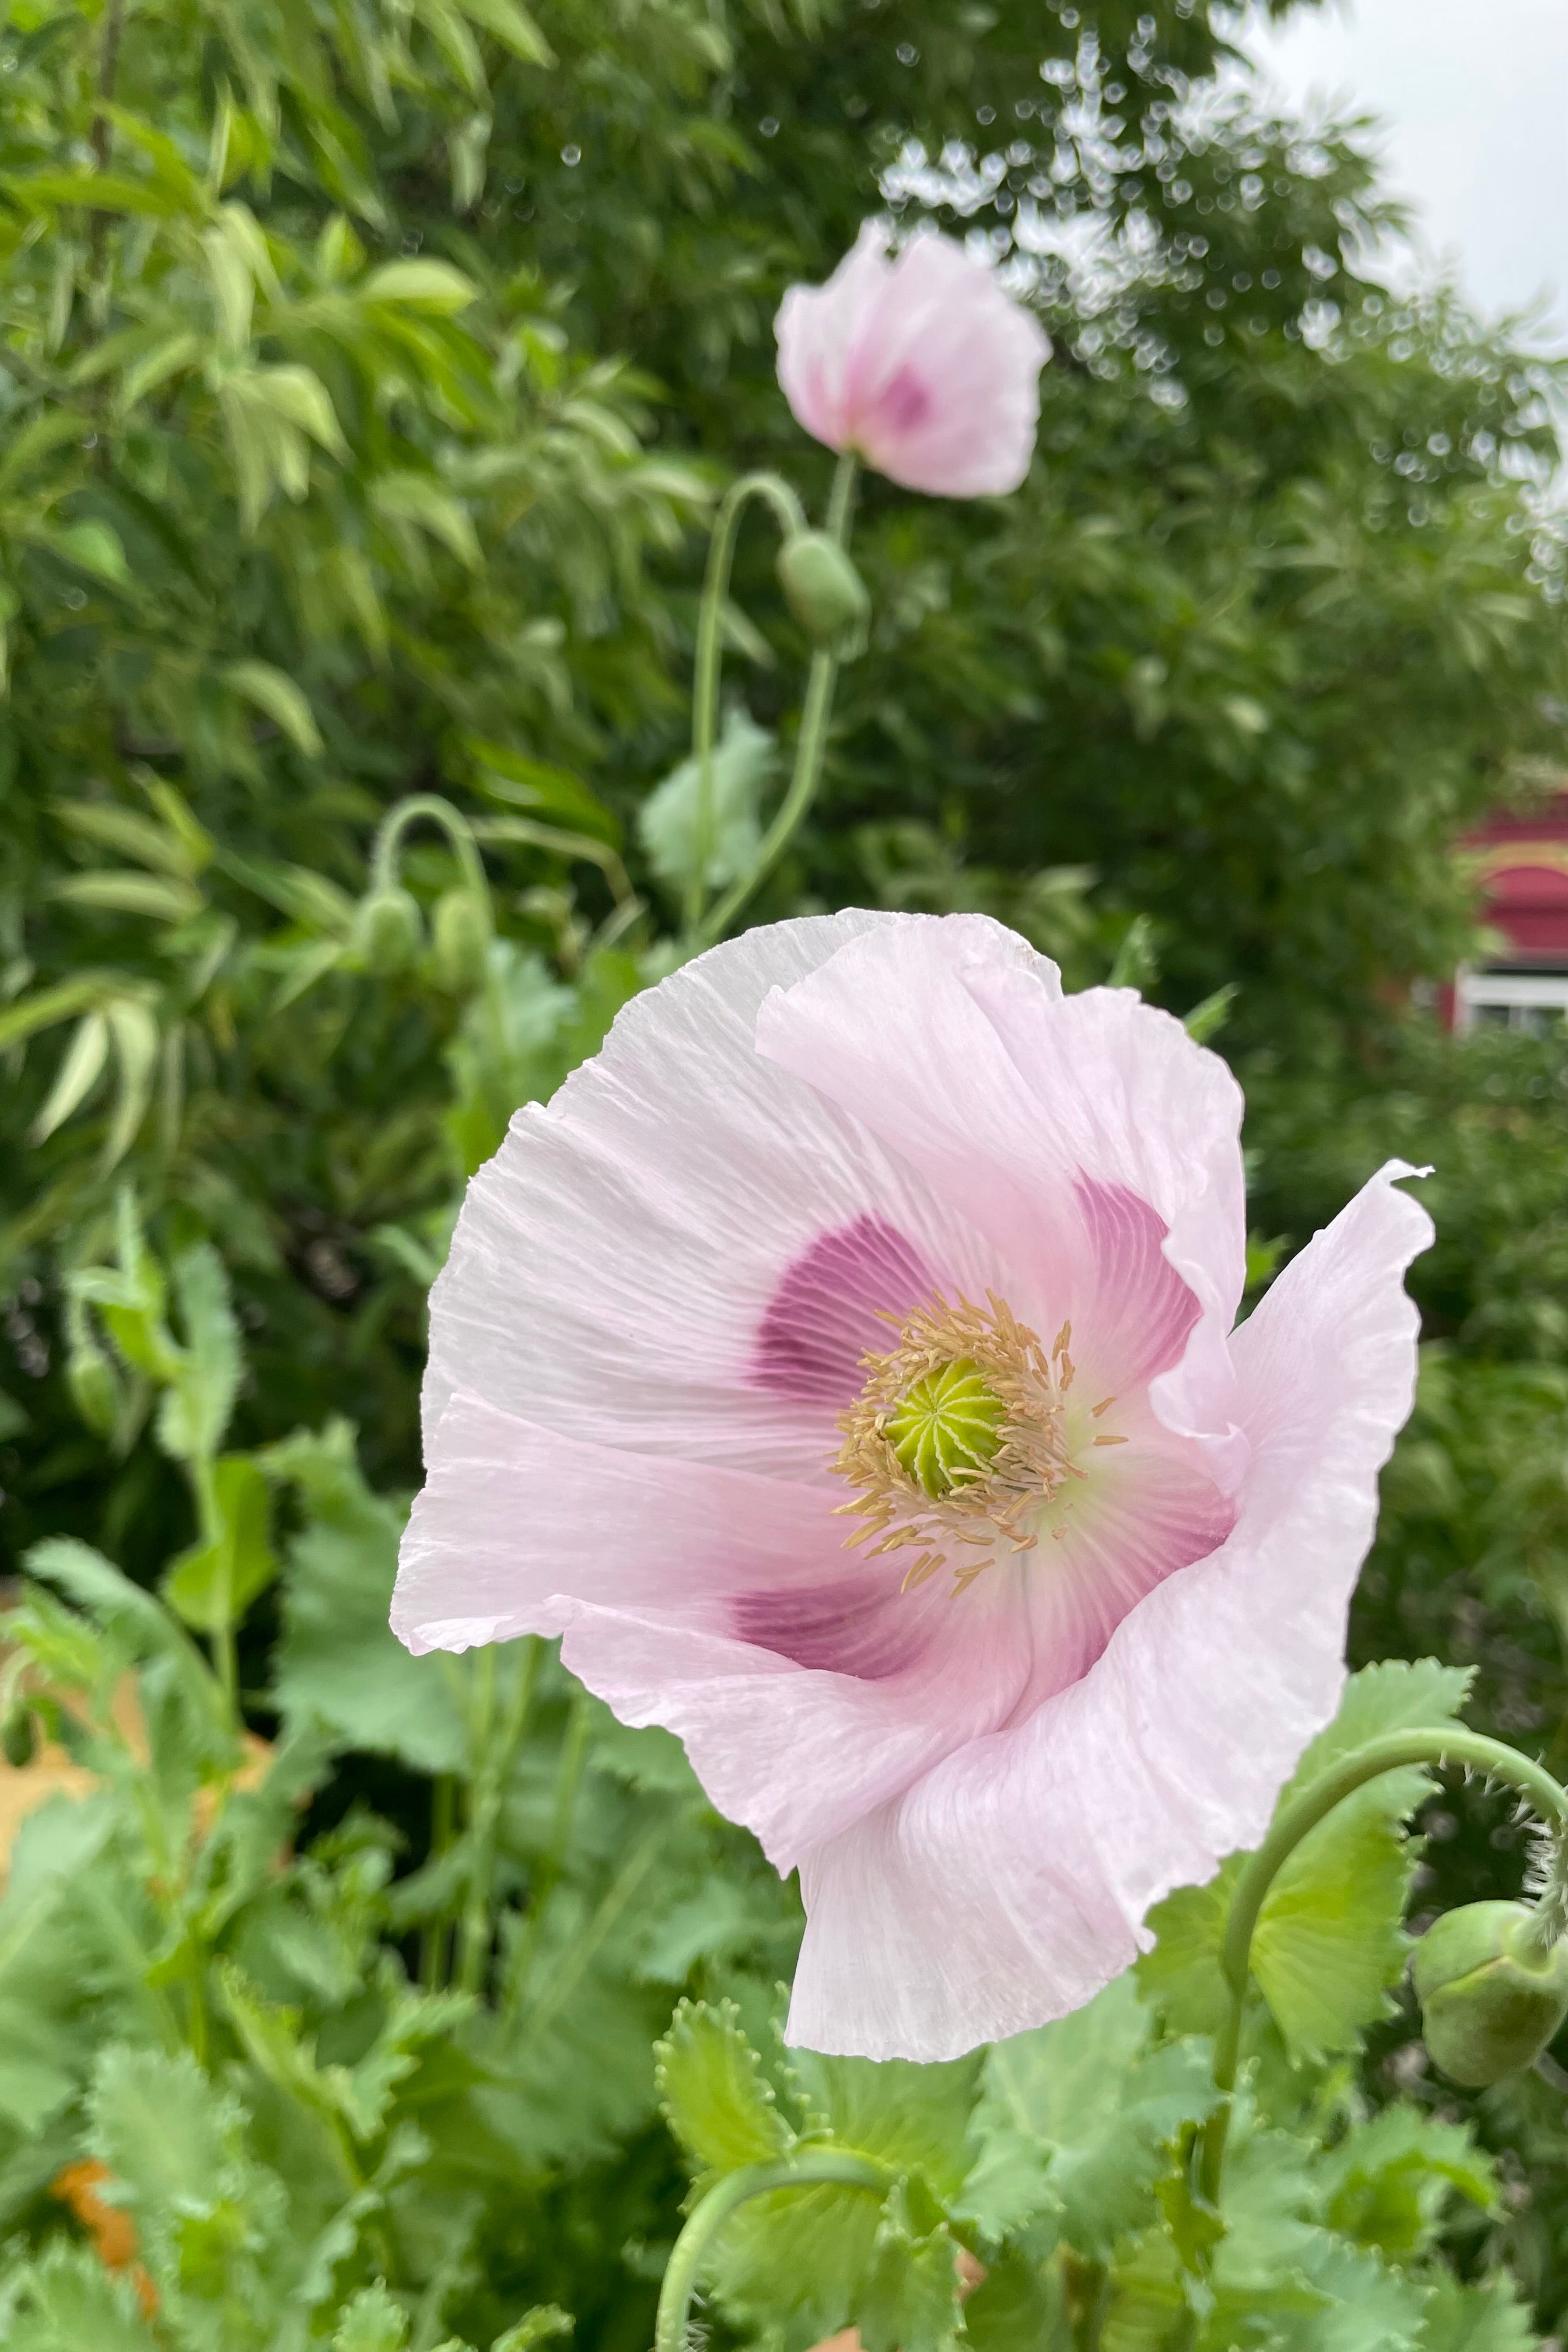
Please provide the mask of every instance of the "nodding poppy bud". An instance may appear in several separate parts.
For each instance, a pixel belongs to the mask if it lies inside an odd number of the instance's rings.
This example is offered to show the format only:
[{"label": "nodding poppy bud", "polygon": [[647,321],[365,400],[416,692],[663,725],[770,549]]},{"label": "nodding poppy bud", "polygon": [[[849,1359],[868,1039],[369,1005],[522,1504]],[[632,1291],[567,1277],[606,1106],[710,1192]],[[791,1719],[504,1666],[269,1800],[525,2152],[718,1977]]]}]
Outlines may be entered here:
[{"label": "nodding poppy bud", "polygon": [[463,993],[478,986],[484,980],[492,929],[489,906],[475,888],[462,887],[447,891],[437,902],[433,917],[432,934],[436,971],[441,985],[454,993]]},{"label": "nodding poppy bud", "polygon": [[70,1346],[67,1361],[67,1382],[70,1396],[83,1422],[97,1435],[106,1439],[113,1435],[119,1423],[123,1402],[122,1386],[110,1360],[88,1333],[79,1331]]},{"label": "nodding poppy bud", "polygon": [[17,1701],[7,1713],[0,1728],[0,1751],[9,1765],[19,1769],[29,1764],[37,1751],[37,1737],[36,1719],[31,1709],[23,1702]]},{"label": "nodding poppy bud", "polygon": [[1536,1911],[1523,1902],[1485,1901],[1463,1906],[1438,1918],[1419,1941],[1412,1964],[1412,1978],[1423,2014],[1425,2041],[1434,2063],[1456,2084],[1478,2087],[1490,2084],[1536,2058],[1568,2016],[1568,1941],[1542,1949]]},{"label": "nodding poppy bud", "polygon": [[837,541],[821,531],[798,531],[783,543],[777,560],[777,576],[792,614],[814,642],[846,654],[851,646],[858,651],[870,611],[870,595],[851,560]]},{"label": "nodding poppy bud", "polygon": [[353,922],[352,946],[366,970],[379,976],[391,976],[406,970],[418,951],[423,935],[419,908],[410,893],[395,884],[375,887],[360,902]]}]

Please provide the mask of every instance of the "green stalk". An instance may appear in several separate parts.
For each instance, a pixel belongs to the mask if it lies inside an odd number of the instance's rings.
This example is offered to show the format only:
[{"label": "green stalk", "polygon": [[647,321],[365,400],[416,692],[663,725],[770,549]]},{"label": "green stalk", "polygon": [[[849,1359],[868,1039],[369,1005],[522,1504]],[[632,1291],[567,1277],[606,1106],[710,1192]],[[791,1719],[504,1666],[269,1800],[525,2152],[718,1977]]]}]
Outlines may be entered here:
[{"label": "green stalk", "polygon": [[[541,1636],[528,1637],[510,1702],[498,1738],[490,1737],[493,1715],[493,1675],[484,1716],[481,1747],[477,1748],[475,1798],[470,1831],[473,1845],[468,1895],[458,1937],[458,1988],[468,1992],[479,1990],[491,1941],[490,1906],[500,1815],[508,1776],[526,1727],[544,1648]],[[485,1654],[493,1660],[493,1645]]]},{"label": "green stalk", "polygon": [[[705,918],[693,918],[689,928],[698,946],[708,947],[722,937],[737,915],[776,864],[810,807],[819,783],[839,662],[836,654],[821,648],[813,655],[790,786],[748,872],[735,882]],[[843,547],[847,542],[858,461],[851,450],[839,457],[826,525],[826,533]]]},{"label": "green stalk", "polygon": [[390,887],[397,881],[397,860],[404,835],[420,819],[430,819],[446,834],[463,871],[464,880],[489,903],[488,881],[472,828],[462,814],[438,794],[419,793],[404,798],[386,814],[377,834],[371,858],[372,887]]},{"label": "green stalk", "polygon": [[845,2153],[806,2149],[791,2158],[745,2167],[725,2177],[701,2199],[685,2224],[672,2252],[661,2288],[656,2326],[655,2352],[687,2352],[689,2315],[700,2269],[727,2221],[740,2206],[753,2197],[793,2188],[808,2188],[826,2183],[859,2188],[881,2197],[891,2185],[893,2175],[868,2158]]},{"label": "green stalk", "polygon": [[[445,1853],[451,1845],[456,1816],[456,1783],[450,1773],[437,1773],[432,1784],[430,1851],[433,1861]],[[447,1925],[443,1917],[429,1919],[421,1933],[419,1948],[418,1981],[426,1990],[437,1990],[446,1979]]]},{"label": "green stalk", "polygon": [[760,471],[742,478],[725,493],[715,517],[700,608],[696,651],[693,709],[693,754],[699,764],[698,803],[694,837],[693,870],[688,885],[685,912],[687,931],[695,933],[701,920],[713,829],[713,753],[716,736],[721,667],[721,627],[738,531],[746,506],[756,499],[770,505],[784,539],[806,528],[806,517],[795,492],[779,475]]},{"label": "green stalk", "polygon": [[585,1767],[591,1733],[591,1713],[586,1693],[575,1692],[563,1744],[550,1837],[533,1884],[531,1907],[525,1930],[518,1942],[508,1975],[504,2004],[514,2012],[522,2002],[542,1941],[545,1918],[552,1895],[564,1868],[578,1792]]},{"label": "green stalk", "polygon": [[1286,1805],[1260,1847],[1248,1859],[1236,1883],[1220,1960],[1229,1995],[1226,2016],[1215,2042],[1213,2076],[1222,2099],[1206,2123],[1200,2140],[1199,2192],[1211,2206],[1217,2205],[1237,2071],[1253,1937],[1264,1903],[1279,1869],[1301,1841],[1344,1799],[1375,1777],[1415,1764],[1469,1767],[1514,1788],[1559,1833],[1568,1832],[1568,1793],[1542,1765],[1486,1735],[1448,1727],[1418,1727],[1373,1739],[1344,1758]]}]

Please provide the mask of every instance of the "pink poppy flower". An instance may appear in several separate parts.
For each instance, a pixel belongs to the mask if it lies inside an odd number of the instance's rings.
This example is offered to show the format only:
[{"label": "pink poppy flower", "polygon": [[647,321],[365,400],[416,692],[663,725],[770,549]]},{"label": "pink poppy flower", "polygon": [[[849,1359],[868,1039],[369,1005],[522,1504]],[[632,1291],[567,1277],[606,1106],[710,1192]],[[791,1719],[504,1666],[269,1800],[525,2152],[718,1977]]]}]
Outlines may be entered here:
[{"label": "pink poppy flower", "polygon": [[949,237],[918,235],[889,263],[884,230],[868,221],[854,247],[825,286],[790,288],[775,319],[779,380],[795,418],[809,434],[835,450],[855,449],[872,467],[908,488],[956,499],[1009,492],[1020,485],[1029,467],[1038,415],[1038,373],[1051,348],[1037,320],[1004,291],[993,272]]},{"label": "pink poppy flower", "polygon": [[1150,1905],[1260,1836],[1283,1779],[1338,1703],[1346,1603],[1374,1526],[1377,1474],[1412,1401],[1416,1322],[1401,1275],[1431,1231],[1392,1162],[1299,1255],[1238,1329],[1245,1255],[1239,1091],[1222,1062],[1128,990],[1062,994],[1055,968],[988,919],[849,913],[761,928],[698,959],[623,1011],[604,1049],[544,1107],[528,1105],[469,1191],[432,1306],[425,1485],[406,1533],[392,1619],[414,1651],[560,1633],[565,1663],[626,1721],[675,1731],[716,1806],[753,1831],[781,1872],[798,1866],[808,1916],[788,2032],[824,2051],[938,2059],[1073,2010],[1132,1959]]}]

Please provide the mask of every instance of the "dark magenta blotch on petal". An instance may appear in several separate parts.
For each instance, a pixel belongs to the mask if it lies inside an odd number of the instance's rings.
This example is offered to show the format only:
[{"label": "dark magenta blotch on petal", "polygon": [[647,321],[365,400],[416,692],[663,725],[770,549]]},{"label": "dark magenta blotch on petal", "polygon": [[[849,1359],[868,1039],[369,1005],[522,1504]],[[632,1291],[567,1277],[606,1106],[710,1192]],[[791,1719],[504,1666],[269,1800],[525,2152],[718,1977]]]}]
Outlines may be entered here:
[{"label": "dark magenta blotch on petal", "polygon": [[732,1628],[742,1640],[788,1658],[802,1668],[827,1670],[866,1681],[887,1680],[912,1664],[925,1652],[927,1629],[897,1591],[903,1563],[891,1579],[883,1564],[849,1566],[844,1581],[805,1591],[763,1591],[740,1595],[732,1604]]},{"label": "dark magenta blotch on petal", "polygon": [[868,1213],[846,1226],[822,1234],[785,1271],[763,1318],[751,1376],[757,1388],[794,1401],[843,1407],[852,1402],[863,1385],[861,1360],[868,1353],[885,1352],[895,1344],[894,1334],[879,1315],[901,1318],[938,1286],[916,1248],[891,1223]]},{"label": "dark magenta blotch on petal", "polygon": [[894,431],[910,433],[924,422],[932,405],[930,391],[913,369],[906,363],[896,372],[878,394],[872,405],[878,419]]},{"label": "dark magenta blotch on petal", "polygon": [[1083,1335],[1094,1347],[1097,1363],[1111,1369],[1121,1393],[1142,1385],[1179,1361],[1202,1309],[1198,1297],[1163,1255],[1169,1226],[1145,1200],[1124,1186],[1079,1176],[1074,1187],[1095,1262],[1096,1297],[1092,1318]]}]

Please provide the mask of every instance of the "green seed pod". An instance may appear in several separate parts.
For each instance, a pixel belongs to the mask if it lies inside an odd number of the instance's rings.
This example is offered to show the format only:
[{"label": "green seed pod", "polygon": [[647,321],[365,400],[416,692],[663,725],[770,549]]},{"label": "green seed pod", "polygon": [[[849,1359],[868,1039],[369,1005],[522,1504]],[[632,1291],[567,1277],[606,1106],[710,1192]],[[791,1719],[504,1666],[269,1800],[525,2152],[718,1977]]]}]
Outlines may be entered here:
[{"label": "green seed pod", "polygon": [[982,1476],[999,1448],[1005,1408],[973,1360],[961,1357],[915,1382],[886,1421],[882,1432],[901,1465],[934,1500]]},{"label": "green seed pod", "polygon": [[485,975],[492,928],[488,902],[473,887],[460,887],[446,892],[436,905],[432,925],[433,950],[437,973],[442,986],[454,993],[466,993],[479,985]]},{"label": "green seed pod", "polygon": [[1519,1902],[1488,1901],[1468,1905],[1440,1916],[1419,1941],[1412,1965],[1412,1978],[1423,2014],[1425,2040],[1431,2058],[1453,2082],[1468,2086],[1489,2085],[1536,2058],[1568,2016],[1568,1941],[1542,1953],[1535,1939],[1535,1912]]},{"label": "green seed pod", "polygon": [[36,1719],[31,1709],[19,1699],[9,1709],[0,1728],[0,1750],[7,1763],[15,1769],[22,1769],[32,1761],[37,1747],[37,1732]]},{"label": "green seed pod", "polygon": [[419,950],[422,939],[422,926],[418,906],[409,892],[395,884],[373,889],[360,903],[355,914],[351,946],[366,971],[386,978],[406,970]]},{"label": "green seed pod", "polygon": [[835,540],[817,530],[799,531],[783,544],[777,559],[777,575],[790,610],[814,643],[844,652],[847,644],[861,637],[871,610],[869,593],[850,559]]},{"label": "green seed pod", "polygon": [[83,1422],[96,1435],[107,1439],[115,1434],[124,1401],[121,1385],[113,1365],[85,1328],[85,1316],[82,1328],[74,1336],[67,1359],[67,1383],[73,1402]]}]

